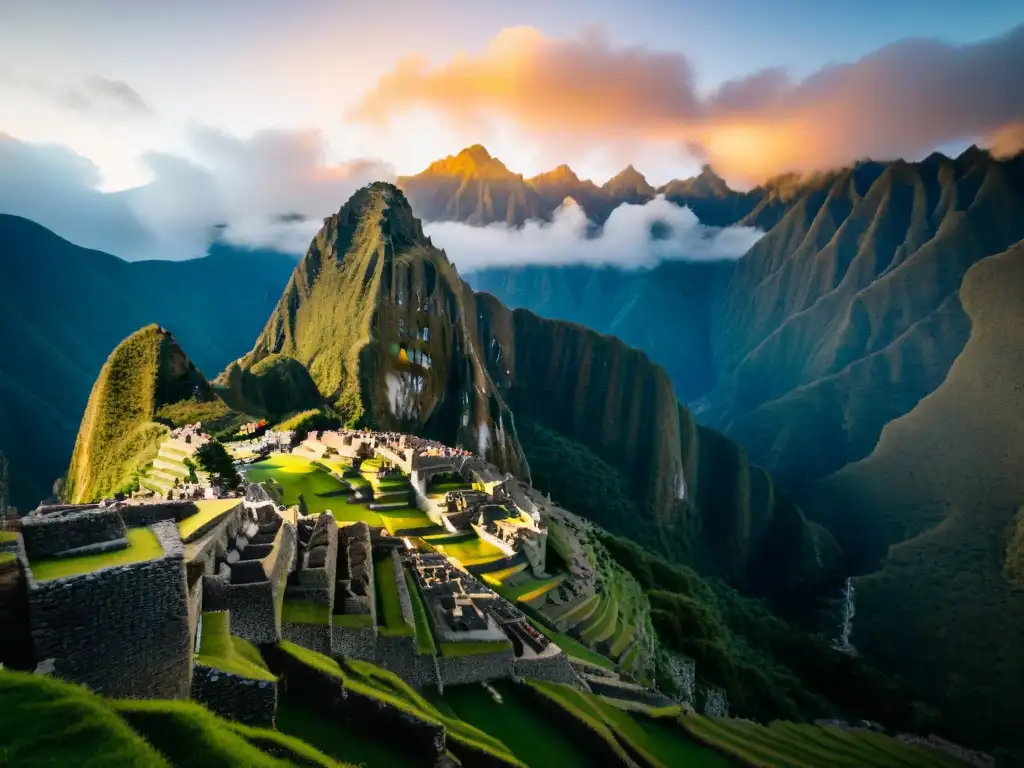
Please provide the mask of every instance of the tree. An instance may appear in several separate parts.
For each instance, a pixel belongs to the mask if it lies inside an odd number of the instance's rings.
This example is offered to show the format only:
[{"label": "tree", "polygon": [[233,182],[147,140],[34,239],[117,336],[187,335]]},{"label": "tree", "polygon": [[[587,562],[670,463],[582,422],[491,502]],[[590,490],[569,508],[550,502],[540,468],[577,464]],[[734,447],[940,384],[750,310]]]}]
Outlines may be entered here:
[{"label": "tree", "polygon": [[216,441],[211,441],[201,446],[196,452],[195,457],[199,467],[204,471],[208,472],[215,481],[227,489],[235,489],[241,484],[241,479],[234,466],[234,462],[230,455],[221,443]]}]

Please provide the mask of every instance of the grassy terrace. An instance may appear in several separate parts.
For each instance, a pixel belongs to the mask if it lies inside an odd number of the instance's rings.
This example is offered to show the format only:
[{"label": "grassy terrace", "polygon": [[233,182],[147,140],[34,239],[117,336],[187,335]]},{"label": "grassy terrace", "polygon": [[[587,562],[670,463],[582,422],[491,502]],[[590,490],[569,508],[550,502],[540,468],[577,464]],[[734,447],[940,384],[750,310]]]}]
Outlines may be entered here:
[{"label": "grassy terrace", "polygon": [[610,671],[615,671],[615,665],[612,661],[590,649],[571,637],[550,628],[538,621],[533,621],[533,626],[557,645],[569,656]]},{"label": "grassy terrace", "polygon": [[510,641],[497,641],[467,640],[455,642],[440,642],[440,651],[443,656],[456,657],[495,653],[513,649]]},{"label": "grassy terrace", "polygon": [[406,571],[405,577],[412,604],[415,622],[417,652],[421,655],[435,655],[437,650],[426,607],[414,578],[410,572]]},{"label": "grassy terrace", "polygon": [[820,727],[808,724],[776,722],[768,726],[745,722],[699,716],[690,716],[679,719],[682,726],[695,737],[751,765],[767,768],[815,768],[822,765],[841,766],[852,768],[868,765],[898,768],[953,768],[964,764],[940,752],[913,745],[905,744],[880,734],[869,732],[853,732],[834,727]]},{"label": "grassy terrace", "polygon": [[198,664],[242,677],[259,680],[276,680],[275,676],[268,670],[257,648],[250,642],[229,634],[229,614],[225,611],[204,613],[202,617],[202,630],[195,660]]},{"label": "grassy terrace", "polygon": [[17,540],[17,533],[12,531],[0,530],[0,544],[11,543]]},{"label": "grassy terrace", "polygon": [[436,550],[448,557],[456,559],[464,566],[481,565],[502,559],[506,556],[499,548],[481,538],[474,533],[459,533],[457,534],[428,536],[424,537]]},{"label": "grassy terrace", "polygon": [[90,573],[106,568],[157,559],[163,556],[163,548],[150,528],[134,528],[127,531],[128,546],[123,549],[101,553],[74,557],[40,559],[30,563],[33,576],[38,581],[45,581]]},{"label": "grassy terrace", "polygon": [[[286,594],[282,610],[282,621],[285,623],[331,625],[330,606],[306,600],[289,600]],[[372,618],[367,614],[367,619]]]},{"label": "grassy terrace", "polygon": [[507,746],[499,740],[452,715],[442,711],[423,697],[394,674],[371,664],[354,660],[347,660],[343,666],[331,658],[286,641],[278,646],[304,664],[342,681],[345,686],[358,693],[371,697],[395,707],[415,718],[428,722],[443,724],[447,731],[450,749],[458,753],[461,747],[466,747],[486,754],[506,764],[513,765],[522,765],[512,754]]},{"label": "grassy terrace", "polygon": [[15,560],[15,554],[8,552],[0,552],[0,566],[5,566],[11,562]]},{"label": "grassy terrace", "polygon": [[[304,457],[290,454],[275,454],[265,460],[249,465],[248,480],[255,483],[273,479],[283,488],[283,504],[296,505],[301,494],[309,514],[319,514],[328,509],[339,523],[365,522],[372,526],[385,526],[391,534],[397,535],[410,531],[439,530],[422,511],[406,503],[399,507],[386,510],[371,510],[366,503],[348,501],[352,488],[372,489],[370,481],[347,468],[335,458],[316,462]],[[407,477],[384,481],[391,484],[383,487],[386,492],[399,494],[403,483],[405,490],[409,488]],[[397,495],[383,500],[407,501],[406,497]],[[344,481],[322,467],[318,463],[344,476]]]},{"label": "grassy terrace", "polygon": [[513,602],[518,601],[528,603],[541,597],[560,583],[565,575],[557,575],[546,579],[531,578],[518,585],[510,586],[503,585],[494,588],[501,596]]},{"label": "grassy terrace", "polygon": [[179,532],[183,541],[187,541],[205,525],[219,518],[242,503],[241,499],[214,499],[195,502],[198,509],[196,514],[182,520],[178,524]]},{"label": "grassy terrace", "polygon": [[386,557],[374,564],[375,587],[377,602],[378,629],[381,634],[389,636],[411,636],[415,634],[415,628],[404,621],[401,611],[398,594],[396,579],[391,559]]},{"label": "grassy terrace", "polygon": [[373,616],[370,614],[334,614],[331,619],[332,626],[353,628],[368,627],[373,625]]},{"label": "grassy terrace", "polygon": [[732,763],[727,758],[693,740],[671,719],[655,721],[640,715],[632,715],[611,705],[594,695],[563,684],[532,680],[526,683],[543,696],[559,706],[583,724],[621,758],[634,754],[641,758],[640,763],[657,768],[681,765],[712,768],[726,768]]}]

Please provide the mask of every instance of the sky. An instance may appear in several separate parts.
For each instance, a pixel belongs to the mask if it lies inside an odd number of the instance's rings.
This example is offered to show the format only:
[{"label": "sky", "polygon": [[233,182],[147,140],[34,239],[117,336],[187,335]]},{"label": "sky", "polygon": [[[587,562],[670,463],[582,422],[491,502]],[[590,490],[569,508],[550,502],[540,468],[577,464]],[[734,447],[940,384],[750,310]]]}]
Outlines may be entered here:
[{"label": "sky", "polygon": [[[141,3],[130,0],[0,0],[0,189],[16,190],[48,168],[53,181],[33,181],[37,198],[99,189],[134,215],[161,216],[164,229],[185,228],[203,206],[232,221],[245,213],[318,212],[334,196],[369,178],[417,173],[434,160],[480,142],[512,170],[529,176],[568,162],[580,176],[602,183],[630,162],[655,185],[692,174],[708,161],[734,186],[748,186],[778,172],[820,170],[864,157],[917,159],[937,148],[953,153],[975,141],[1009,152],[1024,140],[1024,10],[1018,0],[863,0],[857,3],[662,0],[490,3],[477,0],[392,0],[382,4],[319,0],[217,0]],[[171,210],[188,194],[188,211]]]}]

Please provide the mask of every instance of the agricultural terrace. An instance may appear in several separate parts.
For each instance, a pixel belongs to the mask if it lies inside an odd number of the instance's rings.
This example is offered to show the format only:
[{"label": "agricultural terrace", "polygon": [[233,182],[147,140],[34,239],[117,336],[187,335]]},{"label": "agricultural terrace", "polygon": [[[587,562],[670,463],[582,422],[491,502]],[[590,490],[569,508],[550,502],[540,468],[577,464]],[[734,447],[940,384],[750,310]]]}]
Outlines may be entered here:
[{"label": "agricultural terrace", "polygon": [[412,636],[417,632],[414,627],[406,623],[402,615],[399,599],[395,571],[391,560],[389,556],[374,563],[374,578],[376,593],[378,624],[379,632],[384,635],[397,636]]},{"label": "agricultural terrace", "polygon": [[[334,659],[285,641],[279,644],[279,648],[304,664],[342,681],[346,688],[397,708],[415,719],[444,725],[447,733],[448,747],[457,757],[481,752],[501,763],[517,766],[523,765],[502,741],[456,716],[448,707],[430,702],[393,673],[369,663],[349,659],[340,664]],[[311,733],[319,738],[310,740],[314,745],[331,752],[327,733]],[[298,730],[293,731],[294,724],[286,723],[280,726],[285,732],[298,734]],[[345,759],[357,759],[356,754],[343,754]],[[406,764],[407,760],[382,764]]]},{"label": "agricultural terrace", "polygon": [[[305,457],[289,454],[274,454],[265,460],[251,464],[246,469],[248,482],[272,481],[280,489],[283,503],[289,506],[299,503],[300,495],[308,514],[315,515],[329,510],[340,524],[364,521],[372,526],[385,526],[391,534],[399,535],[410,531],[437,530],[425,513],[410,504],[408,478],[389,478],[382,483],[380,488],[364,474],[357,473],[343,463],[336,461],[315,462]],[[353,501],[353,493],[357,490],[372,491],[374,504],[395,503],[390,508],[378,510],[369,509],[370,499]]]},{"label": "agricultural terrace", "polygon": [[86,555],[67,557],[38,559],[31,563],[32,574],[37,581],[45,581],[90,573],[106,568],[131,564],[159,558],[164,554],[162,546],[150,528],[130,528],[126,534],[128,546],[121,549]]},{"label": "agricultural terrace", "polygon": [[504,558],[505,554],[496,546],[482,539],[473,531],[465,533],[430,535],[422,537],[433,549],[451,559],[456,560],[465,567],[487,564]]},{"label": "agricultural terrace", "polygon": [[638,755],[641,759],[639,763],[657,768],[681,765],[715,768],[725,768],[732,764],[730,760],[696,741],[671,717],[655,719],[640,713],[632,713],[619,709],[600,697],[564,684],[530,680],[526,684],[546,700],[574,719],[605,744],[608,749],[627,764],[632,763],[628,755]]},{"label": "agricultural terrace", "polygon": [[239,505],[241,500],[230,498],[226,499],[200,500],[196,502],[197,512],[189,517],[179,521],[178,526],[182,540],[186,542],[205,526],[217,520]]},{"label": "agricultural terrace", "polygon": [[275,676],[268,670],[256,646],[246,640],[231,635],[229,629],[229,615],[227,611],[203,613],[199,647],[196,653],[196,663],[214,669],[246,678],[261,680],[276,680]]},{"label": "agricultural terrace", "polygon": [[824,765],[858,768],[865,765],[896,766],[900,768],[953,768],[964,764],[945,753],[912,744],[907,744],[871,731],[852,731],[833,726],[821,727],[809,724],[777,722],[764,726],[751,722],[693,715],[680,718],[680,723],[694,737],[731,755],[747,764],[772,768],[813,768]]}]

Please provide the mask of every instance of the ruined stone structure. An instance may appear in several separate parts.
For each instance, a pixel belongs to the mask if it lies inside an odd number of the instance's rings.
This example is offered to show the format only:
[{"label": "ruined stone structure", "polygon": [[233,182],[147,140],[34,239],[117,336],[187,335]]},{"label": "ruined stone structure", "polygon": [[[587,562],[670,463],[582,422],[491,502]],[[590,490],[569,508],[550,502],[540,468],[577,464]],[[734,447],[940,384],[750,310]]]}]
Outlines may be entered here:
[{"label": "ruined stone structure", "polygon": [[278,642],[281,638],[282,606],[286,581],[294,562],[297,546],[296,526],[281,517],[270,504],[256,508],[256,532],[251,538],[244,535],[237,536],[215,575],[204,575],[204,610],[228,610],[231,614],[231,633],[257,644]]},{"label": "ruined stone structure", "polygon": [[191,697],[221,716],[250,725],[268,727],[274,727],[278,699],[277,682],[251,679],[196,664],[191,687]]},{"label": "ruined stone structure", "polygon": [[[54,660],[54,674],[112,697],[165,698],[186,698],[189,694],[192,673],[184,551],[175,523],[161,520],[151,527],[164,552],[160,558],[39,583],[28,570],[28,597],[35,661]],[[52,551],[55,542],[83,541],[76,532],[75,536],[43,535],[44,551]],[[88,522],[105,535],[116,528],[104,514],[102,524]],[[52,533],[48,525],[40,529]]]}]

